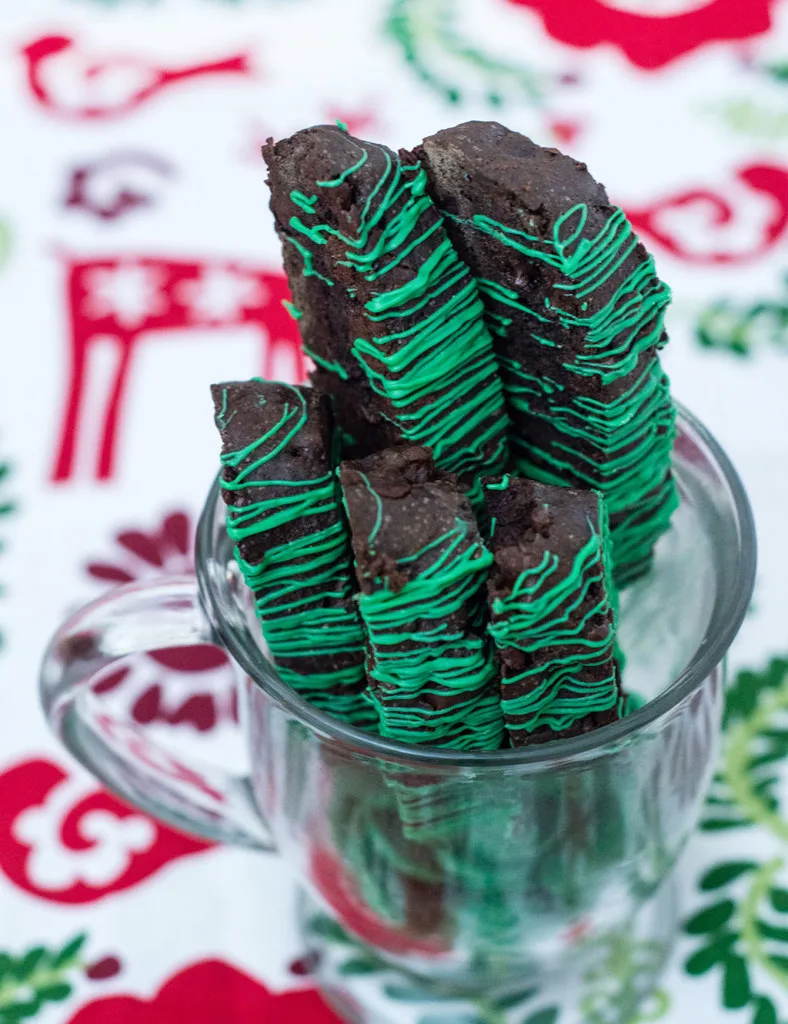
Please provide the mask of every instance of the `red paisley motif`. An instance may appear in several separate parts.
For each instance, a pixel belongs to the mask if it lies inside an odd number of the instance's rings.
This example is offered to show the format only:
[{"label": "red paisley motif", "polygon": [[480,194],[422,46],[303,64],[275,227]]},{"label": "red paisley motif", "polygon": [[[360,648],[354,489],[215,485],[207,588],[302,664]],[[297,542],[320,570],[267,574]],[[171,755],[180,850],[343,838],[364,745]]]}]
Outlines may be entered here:
[{"label": "red paisley motif", "polygon": [[711,0],[700,7],[671,15],[651,16],[621,9],[601,0],[509,0],[515,4],[533,9],[539,13],[549,34],[558,41],[581,48],[587,48],[606,43],[616,46],[634,64],[643,69],[660,68],[687,53],[713,42],[744,40],[767,31],[771,26],[771,12],[777,0]]},{"label": "red paisley motif", "polygon": [[[45,760],[35,759],[18,764],[0,774],[0,872],[22,890],[52,902],[64,904],[85,904],[97,901],[112,893],[132,887],[155,873],[171,861],[206,850],[211,845],[171,829],[159,822],[149,819],[154,830],[154,841],[144,850],[130,854],[127,864],[116,877],[101,885],[92,885],[79,880],[63,888],[45,888],[30,877],[29,866],[33,849],[15,836],[15,825],[26,810],[41,807],[57,787],[69,781],[69,776],[57,765]],[[131,817],[144,817],[140,812],[127,806],[106,791],[97,788],[65,809],[59,822],[59,841],[69,851],[85,851],[95,845],[96,840],[83,832],[82,825],[87,815],[94,811],[104,812],[121,821]]]},{"label": "red paisley motif", "polygon": [[169,979],[152,999],[148,1000],[128,995],[106,997],[87,1004],[72,1017],[67,1024],[208,1024],[320,1024],[342,1024],[313,989],[275,994],[247,975],[222,961],[203,961],[184,969]]},{"label": "red paisley motif", "polygon": [[[760,221],[756,221],[759,237],[748,249],[732,250],[724,240],[725,230],[737,223],[741,223],[751,216],[741,202],[714,188],[692,188],[657,200],[641,208],[627,206],[625,211],[630,222],[640,236],[662,247],[674,257],[696,264],[719,265],[743,263],[759,258],[781,243],[788,228],[788,169],[774,164],[754,163],[737,169],[734,180],[753,195],[767,200],[772,210]],[[693,211],[699,208],[706,213],[711,238],[706,240],[706,249],[689,250],[685,242],[665,220],[667,214]],[[715,233],[723,236],[717,241]]]}]

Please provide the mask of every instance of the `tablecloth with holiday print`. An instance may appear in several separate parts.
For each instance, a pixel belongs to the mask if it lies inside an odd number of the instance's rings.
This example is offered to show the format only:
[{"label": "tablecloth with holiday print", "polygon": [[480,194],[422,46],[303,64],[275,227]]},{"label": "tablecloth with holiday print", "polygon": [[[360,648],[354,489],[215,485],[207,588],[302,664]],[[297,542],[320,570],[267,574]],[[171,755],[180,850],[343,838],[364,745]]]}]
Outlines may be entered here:
[{"label": "tablecloth with holiday print", "polygon": [[[100,787],[51,739],[37,704],[36,675],[43,644],[66,613],[113,584],[189,568],[194,523],[218,458],[207,386],[213,380],[254,375],[299,379],[303,372],[267,201],[260,145],[305,125],[339,118],[356,134],[402,146],[459,119],[495,118],[585,160],[628,214],[675,292],[666,362],[677,395],[718,435],[740,469],[756,510],[762,555],[753,606],[732,655],[723,757],[701,828],[686,859],[684,923],[668,971],[640,1020],[774,1023],[788,1019],[788,660],[786,519],[788,447],[788,2],[775,0],[31,0],[0,3],[0,659],[0,1022],[211,1024],[336,1020],[309,985],[309,962],[291,927],[294,883],[281,860],[189,839],[124,806]],[[176,732],[201,749],[230,743],[236,711],[230,667],[217,649],[205,647],[141,658],[111,677],[133,720]],[[604,1024],[605,1007],[589,1007],[589,1024]]]}]

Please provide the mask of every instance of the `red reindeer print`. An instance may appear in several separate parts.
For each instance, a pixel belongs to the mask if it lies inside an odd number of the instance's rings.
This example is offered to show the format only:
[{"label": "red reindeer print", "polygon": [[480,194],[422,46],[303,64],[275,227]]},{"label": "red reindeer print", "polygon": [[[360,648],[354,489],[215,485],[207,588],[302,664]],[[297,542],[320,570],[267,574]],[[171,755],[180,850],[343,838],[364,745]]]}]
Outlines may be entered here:
[{"label": "red reindeer print", "polygon": [[115,995],[97,999],[86,1004],[69,1020],[68,1024],[180,1024],[187,1021],[191,1024],[323,1024],[342,1024],[313,988],[273,994],[262,984],[229,964],[216,960],[206,960],[192,964],[170,977],[156,994],[149,999],[131,995]]},{"label": "red reindeer print", "polygon": [[118,362],[104,402],[104,413],[100,437],[96,439],[95,478],[108,481],[115,473],[115,448],[136,345],[149,333],[166,330],[198,328],[228,328],[246,324],[259,326],[261,343],[260,369],[263,377],[284,376],[276,370],[284,364],[296,384],[306,377],[306,362],[302,353],[296,324],[282,302],[290,297],[283,274],[222,260],[176,260],[129,256],[68,262],[66,278],[67,300],[70,316],[70,378],[52,475],[54,481],[70,480],[80,436],[84,397],[89,376],[92,346],[100,339],[112,338],[119,351]]},{"label": "red reindeer print", "polygon": [[52,116],[73,120],[111,119],[127,115],[173,84],[205,76],[249,76],[252,72],[249,53],[240,53],[218,60],[178,67],[161,67],[142,57],[130,55],[99,55],[91,52],[70,35],[47,35],[34,40],[21,50],[26,66],[28,86],[35,101]]},{"label": "red reindeer print", "polygon": [[161,870],[169,862],[210,849],[210,844],[173,830],[117,800],[88,777],[70,777],[62,768],[48,760],[30,759],[0,773],[0,873],[20,889],[56,904],[89,904],[133,886]]},{"label": "red reindeer print", "polygon": [[[626,213],[635,230],[677,258],[694,264],[711,265],[739,264],[759,258],[772,249],[783,237],[788,227],[788,169],[770,164],[751,164],[739,169],[734,176],[738,184],[730,197],[710,188],[699,188],[684,190],[640,208],[626,207]],[[766,215],[754,213],[747,205],[750,200],[765,201],[770,208]],[[751,234],[757,230],[757,237],[744,243],[735,239],[744,230]],[[693,224],[685,231],[681,230],[681,221]],[[699,215],[705,218],[706,224],[698,223]]]},{"label": "red reindeer print", "polygon": [[78,166],[71,171],[63,203],[66,208],[77,209],[100,220],[109,221],[122,217],[133,210],[154,205],[156,193],[163,179],[171,177],[175,171],[169,162],[152,153],[140,152],[116,152]]}]

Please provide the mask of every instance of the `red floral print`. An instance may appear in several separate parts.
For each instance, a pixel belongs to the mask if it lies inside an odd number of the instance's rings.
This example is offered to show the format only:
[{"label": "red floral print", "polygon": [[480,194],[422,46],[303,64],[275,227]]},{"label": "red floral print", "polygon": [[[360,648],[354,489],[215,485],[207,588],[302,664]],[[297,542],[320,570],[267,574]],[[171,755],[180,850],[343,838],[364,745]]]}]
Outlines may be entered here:
[{"label": "red floral print", "polygon": [[[694,187],[659,199],[641,208],[627,206],[626,213],[636,232],[649,244],[656,244],[677,258],[694,264],[719,265],[744,263],[764,256],[782,241],[788,228],[788,168],[772,163],[752,163],[737,169],[731,181],[722,189],[714,187]],[[750,224],[754,236],[749,245],[732,247],[728,233],[744,224]],[[770,208],[768,214],[755,218],[747,203],[750,199],[766,200]],[[687,220],[688,227],[682,234],[677,231],[676,214]],[[698,231],[697,212],[705,213],[706,231]]]},{"label": "red floral print", "polygon": [[51,761],[32,758],[0,773],[0,872],[21,890],[59,904],[88,904],[135,885],[159,871],[166,863],[209,849],[210,844],[175,831],[128,806],[104,790],[71,776]]}]

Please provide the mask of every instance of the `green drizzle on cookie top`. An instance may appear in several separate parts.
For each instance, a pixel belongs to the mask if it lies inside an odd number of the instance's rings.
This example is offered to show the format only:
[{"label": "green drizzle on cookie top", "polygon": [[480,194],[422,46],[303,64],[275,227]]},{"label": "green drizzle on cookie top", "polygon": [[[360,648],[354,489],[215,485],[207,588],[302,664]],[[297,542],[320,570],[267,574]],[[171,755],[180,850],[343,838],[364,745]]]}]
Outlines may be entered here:
[{"label": "green drizzle on cookie top", "polygon": [[614,657],[615,618],[610,599],[610,568],[606,551],[607,515],[601,499],[599,503],[599,529],[587,518],[590,535],[569,564],[556,553],[546,548],[537,564],[520,572],[506,597],[494,597],[489,632],[499,650],[514,649],[522,653],[520,670],[511,669],[512,659],[505,659],[501,683],[502,707],[508,730],[530,733],[545,727],[557,733],[568,730],[591,714],[622,708]]},{"label": "green drizzle on cookie top", "polygon": [[503,737],[503,725],[496,683],[497,673],[490,644],[470,627],[493,558],[481,542],[474,524],[456,516],[453,525],[410,554],[396,557],[379,542],[377,535],[382,516],[381,501],[365,474],[358,473],[370,507],[375,507],[374,524],[366,540],[371,558],[361,570],[362,584],[359,605],[369,644],[368,669],[371,697],[379,713],[381,736],[412,743],[426,743],[458,749],[498,749]]},{"label": "green drizzle on cookie top", "polygon": [[675,433],[675,412],[669,390],[669,382],[658,361],[653,361],[625,391],[608,401],[557,391],[547,411],[539,408],[540,381],[518,372],[516,385],[510,390],[530,413],[530,421],[548,428],[533,432],[531,442],[519,441],[513,445],[517,465],[522,475],[556,485],[569,483],[599,490],[604,494],[612,525],[614,568],[619,586],[641,575],[649,566],[655,541],[669,526],[671,517],[679,502],[669,468]]},{"label": "green drizzle on cookie top", "polygon": [[[353,599],[348,538],[341,514],[336,477],[329,464],[323,474],[308,480],[279,479],[279,460],[307,424],[309,412],[305,396],[295,387],[275,384],[276,392],[288,391],[279,419],[267,431],[239,450],[223,452],[220,460],[225,470],[221,483],[227,505],[226,524],[229,536],[236,544],[236,558],[245,581],[254,594],[256,612],[281,677],[313,704],[355,725],[374,724],[374,710],[361,692],[365,685],[363,658],[364,634]],[[266,546],[260,562],[243,558],[238,545],[252,537],[263,542],[277,530],[296,523],[297,535]],[[224,387],[216,422],[222,431],[238,410],[228,410],[228,389]],[[264,406],[266,382],[258,382],[261,386],[259,401]]]},{"label": "green drizzle on cookie top", "polygon": [[[430,447],[439,468],[472,477],[504,468],[507,458],[507,417],[490,334],[484,320],[484,309],[475,281],[448,241],[441,219],[426,191],[426,174],[418,162],[410,164],[381,148],[383,170],[360,207],[352,228],[342,230],[321,218],[335,216],[331,210],[332,190],[354,182],[355,175],[369,163],[370,149],[351,139],[360,156],[332,179],[316,182],[314,197],[293,190],[289,196],[299,212],[290,218],[287,240],[304,256],[304,275],[319,273],[350,280],[348,298],[361,304],[366,330],[352,344],[352,354],[362,366],[374,391],[386,401],[386,414],[409,441]],[[341,255],[330,270],[314,254],[331,239],[333,252],[340,242]]]},{"label": "green drizzle on cookie top", "polygon": [[[662,320],[671,292],[658,278],[650,256],[635,259],[638,241],[622,210],[615,209],[595,234],[588,236],[589,207],[577,203],[555,221],[550,238],[513,228],[478,213],[460,223],[520,253],[528,263],[548,268],[560,275],[547,294],[521,293],[497,281],[481,278],[477,281],[486,306],[488,327],[498,340],[499,366],[514,430],[511,440],[515,464],[523,475],[551,483],[590,486],[604,493],[610,511],[617,583],[625,583],[646,571],[656,539],[667,529],[678,499],[669,469],[675,429],[675,414],[666,378],[655,356],[667,339]],[[536,371],[519,355],[510,355],[509,342],[521,349],[524,337],[552,350],[556,369],[554,376]],[[590,377],[598,383],[598,397],[578,392]]]}]

